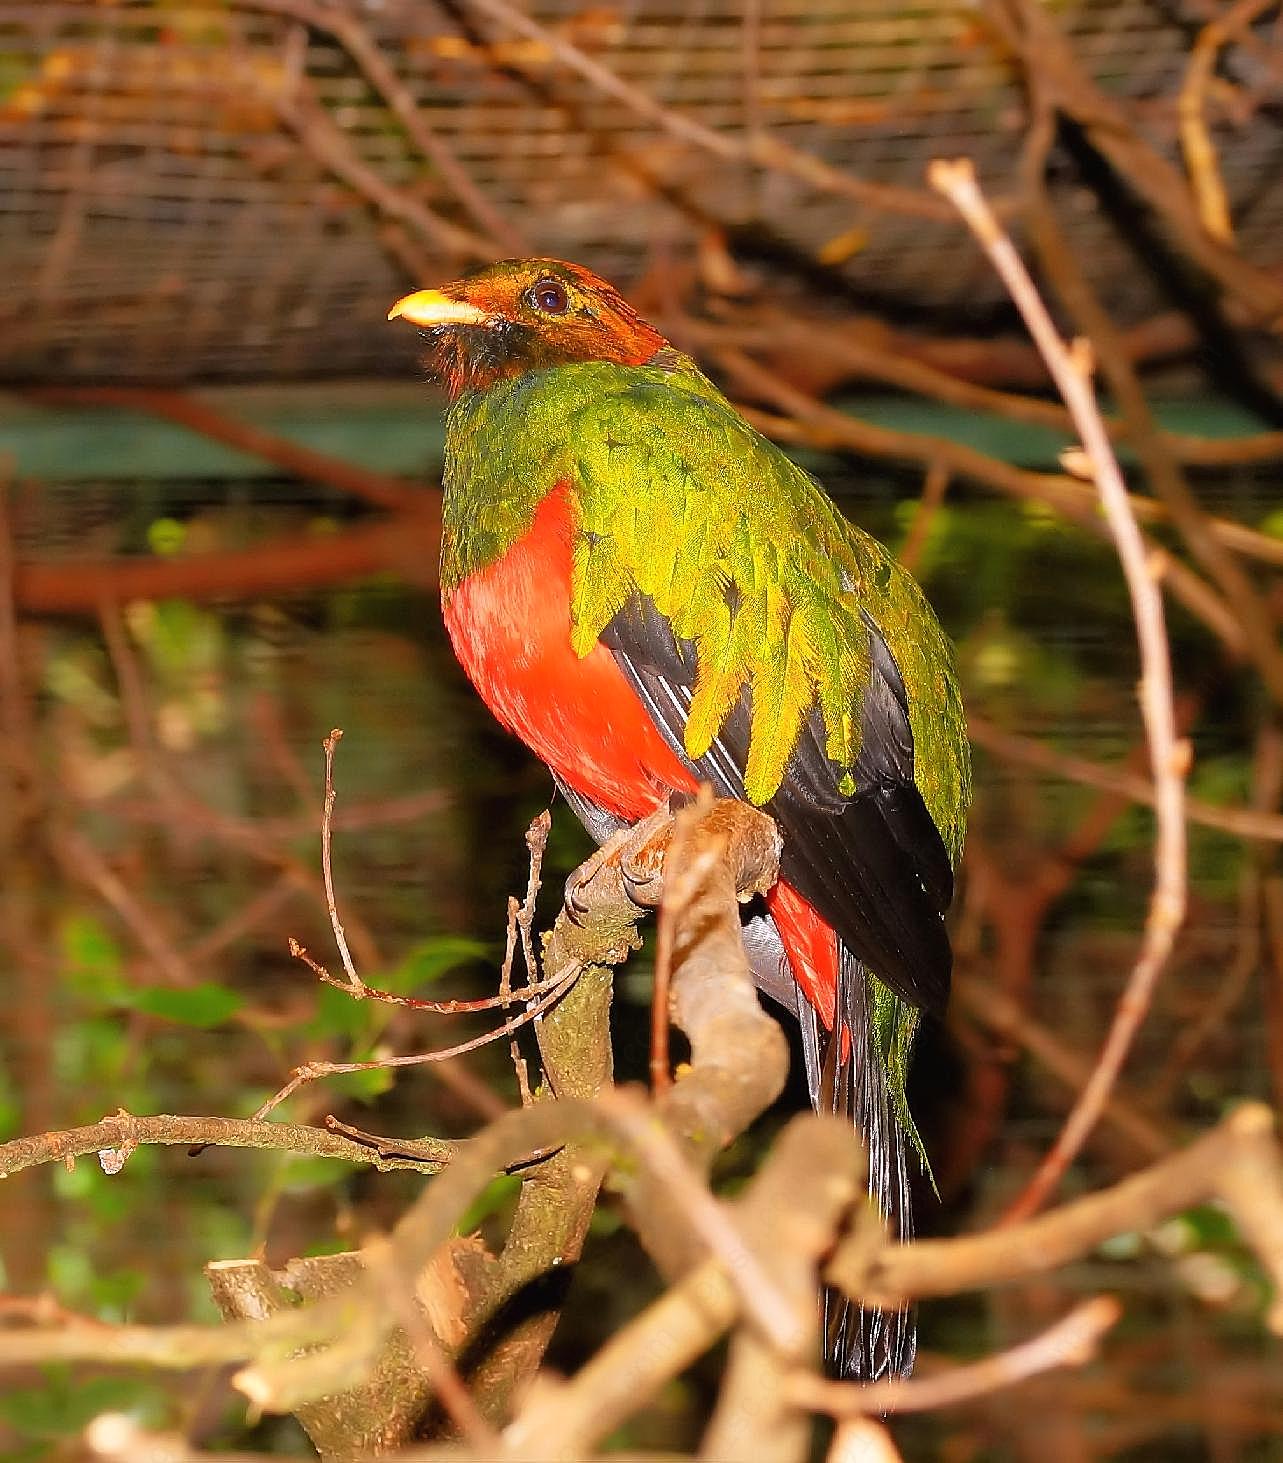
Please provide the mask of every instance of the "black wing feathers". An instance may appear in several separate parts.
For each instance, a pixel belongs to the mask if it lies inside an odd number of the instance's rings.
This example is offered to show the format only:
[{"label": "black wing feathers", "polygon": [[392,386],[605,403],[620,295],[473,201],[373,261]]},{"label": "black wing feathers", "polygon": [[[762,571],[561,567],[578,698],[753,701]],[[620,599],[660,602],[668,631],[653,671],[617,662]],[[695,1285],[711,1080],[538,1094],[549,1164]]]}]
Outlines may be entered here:
[{"label": "black wing feathers", "polygon": [[[857,792],[850,798],[839,789],[840,770],[827,758],[823,725],[817,710],[809,717],[790,760],[784,784],[765,808],[780,824],[784,840],[781,874],[834,926],[844,945],[891,989],[912,1005],[938,1013],[945,1008],[952,960],[943,921],[952,893],[952,873],[946,849],[913,781],[913,747],[904,689],[894,659],[873,622],[867,619],[872,649],[872,676],[863,701],[862,746],[854,771]],[[647,598],[636,596],[616,615],[601,637],[644,702],[670,747],[721,795],[743,798],[749,735],[749,709],[746,690],[708,753],[693,763],[686,757],[683,738],[697,674],[694,647],[676,640],[669,625]]]}]

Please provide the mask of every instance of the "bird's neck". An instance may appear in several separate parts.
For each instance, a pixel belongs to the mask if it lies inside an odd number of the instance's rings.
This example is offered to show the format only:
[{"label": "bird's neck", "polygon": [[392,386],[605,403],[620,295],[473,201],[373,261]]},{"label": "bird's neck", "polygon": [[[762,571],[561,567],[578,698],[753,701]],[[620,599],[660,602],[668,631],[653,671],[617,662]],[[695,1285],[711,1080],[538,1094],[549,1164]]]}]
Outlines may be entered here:
[{"label": "bird's neck", "polygon": [[557,368],[495,379],[484,390],[464,389],[451,403],[446,425],[441,584],[446,595],[471,574],[492,565],[529,530],[540,502],[563,477],[572,415],[582,400],[575,388],[573,368]]}]

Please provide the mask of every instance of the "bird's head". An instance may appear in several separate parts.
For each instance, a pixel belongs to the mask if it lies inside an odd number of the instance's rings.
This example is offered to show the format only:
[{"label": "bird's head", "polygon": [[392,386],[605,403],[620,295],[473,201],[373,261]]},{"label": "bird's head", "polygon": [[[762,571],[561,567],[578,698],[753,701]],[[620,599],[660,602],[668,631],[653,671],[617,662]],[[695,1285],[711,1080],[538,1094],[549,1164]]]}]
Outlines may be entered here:
[{"label": "bird's head", "polygon": [[482,390],[498,380],[561,364],[593,360],[642,365],[668,344],[663,337],[634,311],[613,287],[583,267],[552,259],[501,261],[438,289],[422,290],[398,300],[387,318],[404,318],[428,331],[427,368],[444,381],[452,397],[464,390]]}]

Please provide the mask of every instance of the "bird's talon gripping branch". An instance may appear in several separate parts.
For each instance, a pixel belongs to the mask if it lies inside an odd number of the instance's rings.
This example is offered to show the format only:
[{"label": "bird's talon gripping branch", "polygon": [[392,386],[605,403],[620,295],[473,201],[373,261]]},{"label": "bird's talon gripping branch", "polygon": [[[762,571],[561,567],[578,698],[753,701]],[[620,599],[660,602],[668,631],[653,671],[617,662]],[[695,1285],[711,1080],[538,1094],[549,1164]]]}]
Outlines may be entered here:
[{"label": "bird's talon gripping branch", "polygon": [[584,892],[604,867],[616,859],[635,833],[631,826],[620,829],[604,842],[598,850],[571,872],[566,881],[564,896],[564,906],[573,923],[580,924],[590,908],[590,902],[584,896]]}]

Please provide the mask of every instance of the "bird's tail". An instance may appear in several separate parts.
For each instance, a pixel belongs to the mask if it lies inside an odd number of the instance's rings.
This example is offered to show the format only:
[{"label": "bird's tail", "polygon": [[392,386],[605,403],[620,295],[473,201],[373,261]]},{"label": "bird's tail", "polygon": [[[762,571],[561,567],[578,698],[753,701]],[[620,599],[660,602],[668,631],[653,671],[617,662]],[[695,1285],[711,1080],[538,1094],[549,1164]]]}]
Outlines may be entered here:
[{"label": "bird's tail", "polygon": [[[894,1240],[907,1241],[913,1236],[909,1166],[921,1157],[920,1141],[904,1100],[904,1077],[917,1014],[883,987],[849,951],[842,947],[833,1031],[825,1031],[807,1002],[798,1002],[809,1089],[816,1110],[845,1114],[860,1133],[868,1153],[868,1190]],[[838,1378],[868,1380],[909,1375],[916,1354],[916,1323],[913,1308],[889,1310],[865,1306],[828,1287],[823,1294],[825,1358],[830,1372]]]}]

